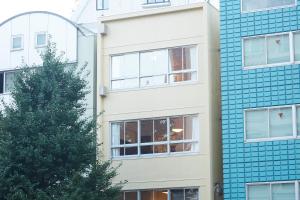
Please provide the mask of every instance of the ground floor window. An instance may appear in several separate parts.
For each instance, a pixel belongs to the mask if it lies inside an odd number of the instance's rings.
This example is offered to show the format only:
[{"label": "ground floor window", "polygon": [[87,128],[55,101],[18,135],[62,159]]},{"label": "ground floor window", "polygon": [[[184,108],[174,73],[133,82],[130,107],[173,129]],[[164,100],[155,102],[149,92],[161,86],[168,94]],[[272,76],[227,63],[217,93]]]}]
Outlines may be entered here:
[{"label": "ground floor window", "polygon": [[251,183],[247,185],[247,200],[294,200],[299,199],[299,194],[295,192],[298,190],[299,186],[299,182],[297,181],[289,181],[285,182],[277,182],[257,183]]},{"label": "ground floor window", "polygon": [[199,192],[197,188],[179,188],[175,189],[159,189],[149,190],[129,191],[124,191],[121,196],[119,200],[199,200]]}]

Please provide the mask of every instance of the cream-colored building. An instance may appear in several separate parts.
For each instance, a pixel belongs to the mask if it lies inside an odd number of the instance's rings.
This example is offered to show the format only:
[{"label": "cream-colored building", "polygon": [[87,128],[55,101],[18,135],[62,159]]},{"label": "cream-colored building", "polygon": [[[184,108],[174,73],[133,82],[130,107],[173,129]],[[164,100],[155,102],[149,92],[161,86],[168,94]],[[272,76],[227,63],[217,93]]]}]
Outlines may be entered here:
[{"label": "cream-colored building", "polygon": [[[175,0],[162,3],[137,6],[130,12],[116,12],[117,6],[113,10],[113,14],[109,14],[110,5],[102,16],[98,16],[97,81],[98,90],[97,113],[103,112],[99,117],[100,128],[99,133],[99,140],[102,144],[100,153],[105,159],[112,160],[114,166],[120,166],[118,170],[119,175],[114,179],[115,183],[126,180],[122,200],[216,200],[221,198],[215,191],[215,184],[222,183],[221,154],[220,111],[219,51],[218,39],[219,19],[218,10],[206,2],[195,1],[191,2]],[[122,0],[128,2],[133,0]]]}]

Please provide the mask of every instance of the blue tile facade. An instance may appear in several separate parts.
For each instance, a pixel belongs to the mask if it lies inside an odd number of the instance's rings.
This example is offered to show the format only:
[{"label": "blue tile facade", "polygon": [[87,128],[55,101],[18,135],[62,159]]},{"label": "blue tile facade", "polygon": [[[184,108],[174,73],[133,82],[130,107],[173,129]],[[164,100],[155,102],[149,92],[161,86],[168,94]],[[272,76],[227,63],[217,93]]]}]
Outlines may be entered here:
[{"label": "blue tile facade", "polygon": [[221,70],[222,92],[222,118],[224,185],[224,200],[246,200],[246,189],[245,184],[252,182],[261,182],[295,180],[300,180],[300,140],[289,140],[249,143],[244,143],[244,121],[243,110],[249,108],[254,108],[295,104],[300,104],[300,65],[292,65],[246,70],[242,70],[242,37],[284,32],[300,30],[300,6],[256,12],[246,13],[241,13],[240,0],[220,0],[221,30]]}]

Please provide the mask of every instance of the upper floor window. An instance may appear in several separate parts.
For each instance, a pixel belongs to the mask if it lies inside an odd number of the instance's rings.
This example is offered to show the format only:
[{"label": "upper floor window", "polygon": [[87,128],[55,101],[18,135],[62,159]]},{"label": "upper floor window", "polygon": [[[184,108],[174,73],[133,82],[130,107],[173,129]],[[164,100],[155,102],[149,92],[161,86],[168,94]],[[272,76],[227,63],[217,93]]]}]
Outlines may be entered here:
[{"label": "upper floor window", "polygon": [[11,44],[11,50],[22,50],[23,48],[23,35],[14,35],[13,37],[12,35]]},{"label": "upper floor window", "polygon": [[14,86],[14,82],[15,72],[13,71],[9,71],[5,72],[0,72],[0,94],[7,93],[11,92],[11,91]]},{"label": "upper floor window", "polygon": [[164,3],[168,3],[171,1],[169,0],[145,0],[146,2],[146,4],[151,4]]},{"label": "upper floor window", "polygon": [[118,89],[122,89],[165,85],[171,83],[197,80],[197,64],[196,47],[180,47],[143,52],[131,53],[122,55],[112,56],[111,73],[111,89],[115,90]]},{"label": "upper floor window", "polygon": [[198,189],[194,188],[178,188],[176,189],[159,189],[151,190],[131,191],[127,191],[123,192],[120,198],[120,200],[170,200],[198,200],[199,198]]},{"label": "upper floor window", "polygon": [[254,68],[264,66],[275,66],[287,64],[292,64],[300,61],[300,32],[290,32],[288,33],[284,33],[268,35],[252,37],[244,38],[243,41],[243,66],[246,68]]},{"label": "upper floor window", "polygon": [[97,10],[103,10],[108,9],[108,6],[109,0],[96,0],[96,6]]},{"label": "upper floor window", "polygon": [[180,152],[197,152],[198,150],[199,131],[198,124],[198,117],[193,115],[186,116],[180,116],[149,119],[133,120],[118,122],[111,122],[111,143],[112,157],[128,156],[133,155],[137,156],[142,155],[152,154],[152,155],[173,153]]},{"label": "upper floor window", "polygon": [[278,182],[268,183],[248,184],[247,187],[247,200],[294,200],[298,199],[299,196],[300,195],[296,193],[296,187],[299,187],[298,182],[292,181],[294,182]]},{"label": "upper floor window", "polygon": [[242,11],[245,12],[258,11],[263,10],[267,10],[272,9],[285,7],[290,6],[295,6],[296,4],[296,0],[241,0],[242,2]]},{"label": "upper floor window", "polygon": [[38,32],[40,33],[36,33],[35,44],[36,47],[45,47],[47,44],[47,36],[46,32]]},{"label": "upper floor window", "polygon": [[275,107],[262,108],[258,109],[250,109],[245,111],[245,139],[250,142],[253,141],[265,140],[284,139],[295,138],[300,136],[300,106],[294,105],[289,106]]}]

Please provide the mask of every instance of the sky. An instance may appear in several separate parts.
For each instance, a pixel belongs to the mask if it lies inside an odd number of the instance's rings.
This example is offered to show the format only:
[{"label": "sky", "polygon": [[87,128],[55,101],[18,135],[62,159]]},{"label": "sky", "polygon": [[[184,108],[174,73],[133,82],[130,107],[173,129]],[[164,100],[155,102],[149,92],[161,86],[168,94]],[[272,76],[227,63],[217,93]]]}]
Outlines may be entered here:
[{"label": "sky", "polygon": [[0,9],[0,23],[9,18],[17,14],[28,11],[33,11],[42,10],[54,12],[70,19],[72,11],[75,7],[75,1],[77,0],[0,0],[1,4]]}]

